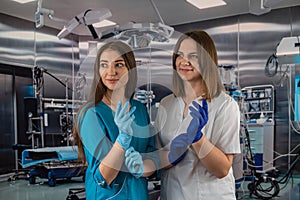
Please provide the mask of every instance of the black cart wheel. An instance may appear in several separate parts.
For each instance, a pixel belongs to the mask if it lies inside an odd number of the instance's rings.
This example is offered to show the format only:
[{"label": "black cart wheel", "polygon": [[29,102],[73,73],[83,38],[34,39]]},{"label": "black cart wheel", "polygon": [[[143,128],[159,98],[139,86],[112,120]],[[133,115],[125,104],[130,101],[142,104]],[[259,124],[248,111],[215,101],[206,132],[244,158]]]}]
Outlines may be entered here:
[{"label": "black cart wheel", "polygon": [[29,179],[28,180],[30,184],[35,184],[36,182],[36,178],[33,176],[29,176]]},{"label": "black cart wheel", "polygon": [[50,178],[49,180],[48,178],[48,185],[52,187],[54,187],[56,184],[56,180],[54,178]]}]

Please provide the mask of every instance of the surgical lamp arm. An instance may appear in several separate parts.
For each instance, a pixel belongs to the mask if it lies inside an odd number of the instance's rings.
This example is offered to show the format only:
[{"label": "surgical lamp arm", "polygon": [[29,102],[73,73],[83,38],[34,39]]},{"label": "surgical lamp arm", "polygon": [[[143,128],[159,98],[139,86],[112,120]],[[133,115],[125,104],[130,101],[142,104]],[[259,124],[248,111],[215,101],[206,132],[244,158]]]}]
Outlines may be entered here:
[{"label": "surgical lamp arm", "polygon": [[98,22],[102,21],[112,16],[112,15],[109,9],[105,8],[102,9],[94,11],[90,9],[87,10],[81,13],[70,20],[58,34],[57,36],[60,40],[61,39],[66,36],[74,30],[78,25],[83,24],[88,27],[90,31],[94,38],[94,39],[99,38],[97,33],[92,24]]}]

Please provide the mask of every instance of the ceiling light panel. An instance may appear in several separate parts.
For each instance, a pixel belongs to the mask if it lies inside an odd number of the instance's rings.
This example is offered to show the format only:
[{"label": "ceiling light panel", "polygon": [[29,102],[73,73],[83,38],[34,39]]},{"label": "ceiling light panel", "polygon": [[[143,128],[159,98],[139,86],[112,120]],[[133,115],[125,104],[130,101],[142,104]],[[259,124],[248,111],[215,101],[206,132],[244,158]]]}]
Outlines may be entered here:
[{"label": "ceiling light panel", "polygon": [[186,1],[199,9],[204,9],[214,7],[226,5],[226,2],[222,0],[186,0]]}]

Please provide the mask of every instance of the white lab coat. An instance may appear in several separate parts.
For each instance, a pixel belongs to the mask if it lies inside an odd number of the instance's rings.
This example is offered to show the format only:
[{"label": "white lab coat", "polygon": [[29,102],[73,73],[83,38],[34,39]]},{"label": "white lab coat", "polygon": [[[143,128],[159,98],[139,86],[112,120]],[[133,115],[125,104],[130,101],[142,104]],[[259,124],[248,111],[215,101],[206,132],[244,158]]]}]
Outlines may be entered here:
[{"label": "white lab coat", "polygon": [[[229,173],[226,177],[219,179],[206,170],[197,156],[193,149],[189,148],[185,158],[175,166],[167,170],[163,170],[161,179],[162,183],[161,190],[161,200],[230,200],[235,199],[235,184],[232,169],[230,169]],[[208,105],[209,120],[203,129],[203,132],[210,141],[213,144],[227,154],[231,154],[240,153],[240,141],[239,137],[240,119],[240,114],[238,104],[230,96],[223,92],[219,96],[213,99]],[[155,125],[158,131],[158,139],[161,144],[161,147],[168,149],[170,144],[171,139],[180,133],[180,126],[183,121],[184,103],[183,99],[180,97],[176,97],[172,94],[163,99],[160,103],[160,105],[155,123]]]}]

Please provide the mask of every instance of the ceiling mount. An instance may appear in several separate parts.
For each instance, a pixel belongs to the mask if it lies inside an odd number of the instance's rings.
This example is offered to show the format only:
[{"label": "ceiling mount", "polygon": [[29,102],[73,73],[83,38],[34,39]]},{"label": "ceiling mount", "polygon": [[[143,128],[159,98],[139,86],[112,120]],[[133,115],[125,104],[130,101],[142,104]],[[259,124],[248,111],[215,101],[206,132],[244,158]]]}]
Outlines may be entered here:
[{"label": "ceiling mount", "polygon": [[249,12],[252,14],[257,15],[261,15],[270,12],[273,6],[284,0],[249,0]]},{"label": "ceiling mount", "polygon": [[44,15],[46,15],[53,21],[64,23],[68,22],[67,21],[59,18],[54,17],[54,11],[50,9],[42,8],[42,4],[43,0],[38,0],[38,4],[37,9],[35,13],[35,22],[36,28],[42,28],[44,25]]}]

